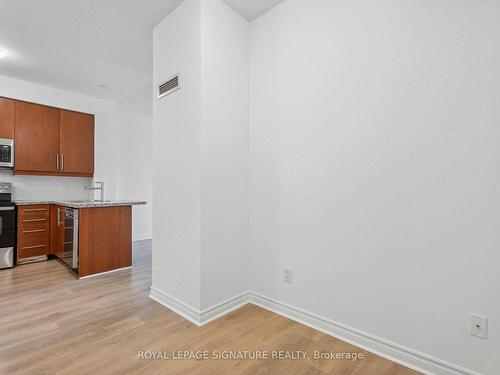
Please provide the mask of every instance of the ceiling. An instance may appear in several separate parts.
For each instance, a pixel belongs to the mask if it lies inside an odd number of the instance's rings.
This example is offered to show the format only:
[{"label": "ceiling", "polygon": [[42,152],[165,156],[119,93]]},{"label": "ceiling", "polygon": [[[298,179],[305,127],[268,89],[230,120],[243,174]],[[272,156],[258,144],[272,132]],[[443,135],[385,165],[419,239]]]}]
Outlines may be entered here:
[{"label": "ceiling", "polygon": [[258,17],[266,12],[278,4],[285,0],[222,0],[237,12],[250,21]]},{"label": "ceiling", "polygon": [[[184,0],[0,0],[0,47],[7,51],[7,56],[0,61],[0,74],[81,93],[95,97],[114,101],[129,106],[131,110],[151,114],[152,78],[152,29]],[[223,0],[230,6],[251,21],[283,0]]]}]

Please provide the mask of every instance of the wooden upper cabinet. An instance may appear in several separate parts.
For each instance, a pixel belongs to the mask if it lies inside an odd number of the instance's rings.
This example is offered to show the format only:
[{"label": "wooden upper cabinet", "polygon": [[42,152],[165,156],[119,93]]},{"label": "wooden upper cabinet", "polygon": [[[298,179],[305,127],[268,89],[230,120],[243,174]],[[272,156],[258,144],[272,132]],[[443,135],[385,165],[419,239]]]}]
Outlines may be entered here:
[{"label": "wooden upper cabinet", "polygon": [[0,98],[0,138],[14,138],[15,154],[15,160],[14,173],[29,175],[56,175],[90,177],[94,175],[94,115],[77,112],[31,103],[9,99]]},{"label": "wooden upper cabinet", "polygon": [[58,173],[59,135],[59,118],[60,110],[55,108],[20,101],[16,101],[15,108],[15,173],[34,174]]},{"label": "wooden upper cabinet", "polygon": [[65,110],[60,110],[60,142],[61,164],[60,172],[64,174],[79,174],[92,176],[94,172],[94,116],[77,112]]},{"label": "wooden upper cabinet", "polygon": [[14,139],[14,132],[15,110],[15,100],[0,97],[0,138],[10,139]]}]

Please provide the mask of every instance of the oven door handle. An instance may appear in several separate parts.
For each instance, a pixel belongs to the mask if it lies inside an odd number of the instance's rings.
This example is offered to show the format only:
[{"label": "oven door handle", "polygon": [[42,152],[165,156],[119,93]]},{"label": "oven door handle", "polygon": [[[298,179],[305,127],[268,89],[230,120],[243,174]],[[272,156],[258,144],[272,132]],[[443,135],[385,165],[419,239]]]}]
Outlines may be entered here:
[{"label": "oven door handle", "polygon": [[0,207],[0,211],[8,211],[13,210],[16,208],[14,207],[8,206],[10,207]]},{"label": "oven door handle", "polygon": [[73,211],[73,224],[72,222],[73,228],[73,256],[72,261],[73,263],[72,268],[76,270],[79,266],[79,212],[76,208]]}]

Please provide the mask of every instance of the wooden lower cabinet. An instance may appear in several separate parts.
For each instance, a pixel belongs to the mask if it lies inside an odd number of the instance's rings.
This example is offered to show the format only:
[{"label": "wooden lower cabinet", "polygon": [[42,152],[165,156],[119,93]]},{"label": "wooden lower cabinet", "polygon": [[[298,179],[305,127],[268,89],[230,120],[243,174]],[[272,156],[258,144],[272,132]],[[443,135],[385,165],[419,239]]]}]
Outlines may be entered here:
[{"label": "wooden lower cabinet", "polygon": [[131,230],[132,220],[131,214],[132,210],[131,206],[84,208],[79,209],[79,276],[81,277],[132,266],[132,234]]},{"label": "wooden lower cabinet", "polygon": [[[119,206],[117,207],[102,207],[80,208],[78,229],[79,257],[78,276],[82,277],[132,266],[132,206]],[[65,206],[52,204],[50,205],[27,205],[18,207],[18,234],[17,257],[18,261],[29,261],[29,258],[52,254],[62,260],[64,256],[65,236]]]},{"label": "wooden lower cabinet", "polygon": [[64,236],[65,220],[64,211],[65,207],[57,205],[50,205],[50,253],[55,255],[59,258],[62,259],[64,252]]},{"label": "wooden lower cabinet", "polygon": [[48,255],[50,251],[50,225],[49,221],[50,217],[50,210],[49,205],[28,205],[18,207],[18,219],[17,242],[17,262],[22,261],[29,258]]}]

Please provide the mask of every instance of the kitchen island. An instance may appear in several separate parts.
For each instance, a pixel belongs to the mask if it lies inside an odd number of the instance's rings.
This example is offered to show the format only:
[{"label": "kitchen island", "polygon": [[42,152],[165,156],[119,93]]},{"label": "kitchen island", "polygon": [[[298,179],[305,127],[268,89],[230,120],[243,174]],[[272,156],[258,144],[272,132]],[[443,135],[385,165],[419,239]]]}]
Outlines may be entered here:
[{"label": "kitchen island", "polygon": [[132,206],[147,203],[142,201],[92,201],[88,200],[76,201],[62,201],[15,201],[18,208],[18,234],[17,257],[18,263],[47,259],[48,257],[55,256],[71,269],[80,278],[132,267]]}]

